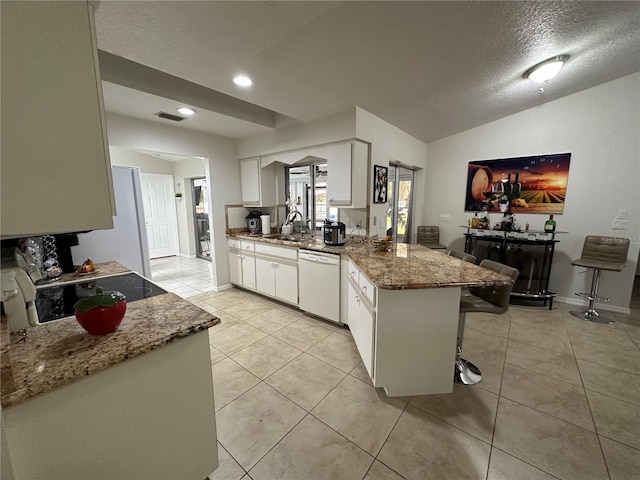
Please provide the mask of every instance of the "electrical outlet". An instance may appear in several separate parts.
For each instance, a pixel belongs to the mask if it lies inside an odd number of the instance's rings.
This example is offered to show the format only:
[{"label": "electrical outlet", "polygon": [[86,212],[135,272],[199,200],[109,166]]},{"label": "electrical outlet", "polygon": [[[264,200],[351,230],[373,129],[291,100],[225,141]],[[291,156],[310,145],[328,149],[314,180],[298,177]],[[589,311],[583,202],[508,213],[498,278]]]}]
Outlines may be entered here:
[{"label": "electrical outlet", "polygon": [[627,228],[627,220],[624,220],[614,219],[612,225],[612,229],[615,230],[626,230]]}]

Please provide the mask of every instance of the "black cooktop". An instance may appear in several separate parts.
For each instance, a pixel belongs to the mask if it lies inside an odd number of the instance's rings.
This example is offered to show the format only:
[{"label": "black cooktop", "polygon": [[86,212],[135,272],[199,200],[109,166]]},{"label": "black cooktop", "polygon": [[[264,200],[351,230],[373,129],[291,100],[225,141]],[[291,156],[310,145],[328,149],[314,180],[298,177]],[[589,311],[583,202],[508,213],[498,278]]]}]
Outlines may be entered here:
[{"label": "black cooktop", "polygon": [[52,285],[37,290],[35,303],[39,322],[42,323],[74,315],[74,304],[82,297],[94,294],[97,286],[101,287],[105,291],[118,291],[124,295],[128,303],[168,292],[135,273],[130,273],[121,275],[87,280],[69,284],[59,285]]}]

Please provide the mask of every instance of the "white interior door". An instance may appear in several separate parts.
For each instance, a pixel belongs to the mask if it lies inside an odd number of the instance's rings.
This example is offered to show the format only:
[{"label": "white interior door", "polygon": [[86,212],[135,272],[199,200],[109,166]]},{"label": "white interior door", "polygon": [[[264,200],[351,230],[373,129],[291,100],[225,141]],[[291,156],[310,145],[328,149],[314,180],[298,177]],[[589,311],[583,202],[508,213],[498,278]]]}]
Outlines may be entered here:
[{"label": "white interior door", "polygon": [[177,219],[172,175],[161,174],[141,173],[144,208],[150,258],[155,258],[179,254],[178,241]]}]

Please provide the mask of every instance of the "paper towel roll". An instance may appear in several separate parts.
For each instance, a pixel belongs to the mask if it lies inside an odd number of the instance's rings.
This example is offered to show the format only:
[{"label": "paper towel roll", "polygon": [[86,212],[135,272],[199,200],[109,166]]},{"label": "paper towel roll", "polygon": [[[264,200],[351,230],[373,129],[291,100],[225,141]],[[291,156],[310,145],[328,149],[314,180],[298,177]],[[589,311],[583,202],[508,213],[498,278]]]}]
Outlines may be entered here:
[{"label": "paper towel roll", "polygon": [[270,220],[270,215],[261,215],[261,230],[263,235],[267,235],[270,234],[271,227]]}]

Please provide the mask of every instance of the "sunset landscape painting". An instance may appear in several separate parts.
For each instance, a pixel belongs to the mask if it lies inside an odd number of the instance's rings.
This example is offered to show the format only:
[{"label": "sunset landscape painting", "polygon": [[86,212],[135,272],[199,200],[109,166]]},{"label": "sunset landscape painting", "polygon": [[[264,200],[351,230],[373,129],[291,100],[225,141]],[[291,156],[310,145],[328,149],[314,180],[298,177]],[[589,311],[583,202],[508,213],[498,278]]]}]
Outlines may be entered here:
[{"label": "sunset landscape painting", "polygon": [[492,211],[539,214],[563,214],[569,171],[571,153],[556,154],[488,160],[474,161],[469,162],[467,178],[467,188],[465,204],[465,211]]}]

